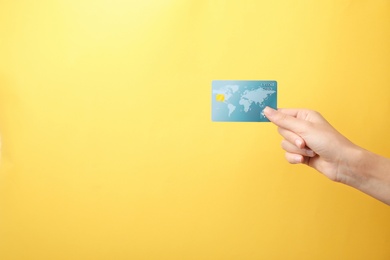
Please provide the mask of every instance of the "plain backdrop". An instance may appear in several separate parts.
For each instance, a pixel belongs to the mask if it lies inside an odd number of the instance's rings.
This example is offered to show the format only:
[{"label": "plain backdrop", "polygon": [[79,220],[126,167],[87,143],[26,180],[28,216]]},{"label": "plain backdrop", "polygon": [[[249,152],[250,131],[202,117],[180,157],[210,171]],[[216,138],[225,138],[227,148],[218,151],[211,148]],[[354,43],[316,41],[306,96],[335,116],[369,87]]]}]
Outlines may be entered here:
[{"label": "plain backdrop", "polygon": [[302,107],[318,110],[338,129],[355,143],[390,158],[390,2],[385,0],[285,1],[160,0],[68,0],[10,1],[0,0],[0,130],[3,144],[0,171],[0,260],[119,259],[390,259],[390,208],[351,188],[331,182],[310,168],[290,165],[285,161],[276,127],[268,123],[211,123],[211,82],[216,79],[259,80],[278,80],[278,107]]}]

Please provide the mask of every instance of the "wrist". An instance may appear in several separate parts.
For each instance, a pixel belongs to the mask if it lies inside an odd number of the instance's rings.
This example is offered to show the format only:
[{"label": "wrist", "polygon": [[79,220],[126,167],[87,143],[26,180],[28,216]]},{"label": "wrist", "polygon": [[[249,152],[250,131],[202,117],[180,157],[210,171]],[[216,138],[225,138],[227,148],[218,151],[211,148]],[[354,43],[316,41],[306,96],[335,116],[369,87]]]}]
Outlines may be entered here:
[{"label": "wrist", "polygon": [[353,146],[350,150],[347,157],[344,161],[342,168],[342,177],[340,182],[355,188],[384,202],[390,205],[390,160],[357,146]]},{"label": "wrist", "polygon": [[358,186],[362,183],[364,178],[357,173],[357,168],[358,170],[360,162],[364,157],[365,151],[361,148],[355,145],[351,145],[344,149],[339,159],[337,170],[336,181],[354,187]]},{"label": "wrist", "polygon": [[345,151],[345,155],[341,162],[340,176],[341,174],[340,182],[356,188],[360,189],[360,187],[367,183],[368,179],[372,177],[365,169],[368,167],[367,162],[370,162],[369,157],[371,157],[371,153],[368,151],[358,146],[354,145]]}]

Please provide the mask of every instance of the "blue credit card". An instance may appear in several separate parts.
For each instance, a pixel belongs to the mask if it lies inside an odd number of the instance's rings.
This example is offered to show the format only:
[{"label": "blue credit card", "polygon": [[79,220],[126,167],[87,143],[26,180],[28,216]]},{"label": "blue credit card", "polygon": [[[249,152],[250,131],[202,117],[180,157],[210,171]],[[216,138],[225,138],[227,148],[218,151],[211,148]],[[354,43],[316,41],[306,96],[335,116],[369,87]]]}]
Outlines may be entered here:
[{"label": "blue credit card", "polygon": [[277,82],[272,80],[214,80],[212,83],[212,121],[217,122],[270,122],[263,114],[263,109],[267,106],[277,109]]}]

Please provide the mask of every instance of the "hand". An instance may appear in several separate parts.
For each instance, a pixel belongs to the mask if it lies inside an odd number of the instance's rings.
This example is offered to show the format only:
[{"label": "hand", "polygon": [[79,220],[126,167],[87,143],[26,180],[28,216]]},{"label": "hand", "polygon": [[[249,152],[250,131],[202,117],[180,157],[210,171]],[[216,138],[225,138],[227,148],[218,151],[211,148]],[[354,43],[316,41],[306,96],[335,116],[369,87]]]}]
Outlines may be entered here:
[{"label": "hand", "polygon": [[285,138],[282,142],[282,147],[286,152],[286,158],[289,163],[303,163],[314,168],[332,180],[342,182],[346,181],[343,172],[344,165],[348,162],[350,151],[358,147],[342,135],[334,128],[317,112],[311,110],[299,109],[281,109],[275,110],[268,107],[263,112],[269,120],[278,126],[278,131]]},{"label": "hand", "polygon": [[390,205],[390,159],[381,156],[366,150],[354,144],[342,135],[325,120],[318,112],[302,109],[283,109],[275,110],[266,106],[264,113],[269,120],[278,126],[279,133],[285,138],[282,142],[282,146],[286,153],[286,159],[291,163],[303,163],[314,168],[332,180],[346,184],[359,190],[389,205]]}]

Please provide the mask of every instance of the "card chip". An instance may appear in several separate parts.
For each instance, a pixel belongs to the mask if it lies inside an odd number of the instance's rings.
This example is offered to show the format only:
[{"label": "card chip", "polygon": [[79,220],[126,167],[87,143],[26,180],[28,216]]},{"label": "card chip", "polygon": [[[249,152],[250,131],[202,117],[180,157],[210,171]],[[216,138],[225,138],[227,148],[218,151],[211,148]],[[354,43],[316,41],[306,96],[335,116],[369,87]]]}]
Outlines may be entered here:
[{"label": "card chip", "polygon": [[217,94],[216,97],[216,101],[220,102],[224,102],[225,98],[224,94]]}]

